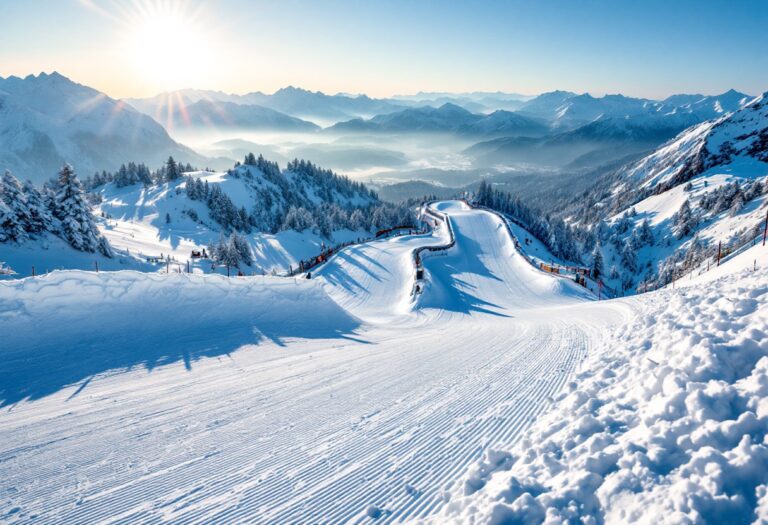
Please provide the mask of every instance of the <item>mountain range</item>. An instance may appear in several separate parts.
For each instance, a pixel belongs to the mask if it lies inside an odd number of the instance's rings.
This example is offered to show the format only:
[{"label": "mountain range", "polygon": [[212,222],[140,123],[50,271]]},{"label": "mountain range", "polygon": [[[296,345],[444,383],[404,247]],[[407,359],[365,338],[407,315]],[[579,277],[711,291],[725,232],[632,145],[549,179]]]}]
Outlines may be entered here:
[{"label": "mountain range", "polygon": [[618,271],[606,275],[606,281],[615,288],[642,290],[649,286],[663,286],[685,274],[697,275],[716,262],[719,253],[725,254],[750,246],[762,235],[768,202],[768,91],[746,103],[738,110],[690,127],[643,157],[618,168],[603,178],[597,178],[588,190],[575,197],[571,205],[563,205],[560,213],[591,227],[599,238],[604,259],[617,267]]},{"label": "mountain range", "polygon": [[747,95],[732,90],[716,96],[676,95],[661,102],[609,94],[598,99],[587,94],[579,95],[561,91],[543,94],[525,103],[516,114],[537,117],[550,124],[553,133],[539,138],[527,136],[518,137],[508,136],[478,143],[466,150],[478,166],[522,164],[535,164],[556,167],[568,166],[577,167],[598,165],[630,155],[649,151],[691,126],[738,110],[752,99]]},{"label": "mountain range", "polygon": [[477,114],[455,104],[446,103],[437,108],[428,106],[408,109],[367,119],[357,119],[338,123],[330,127],[325,131],[337,133],[361,132],[368,133],[451,133],[464,136],[538,136],[547,133],[548,127],[544,122],[509,111],[497,110],[489,114]]},{"label": "mountain range", "polygon": [[257,91],[241,95],[229,94],[218,91],[189,89],[163,93],[153,97],[140,99],[135,98],[125,99],[128,103],[144,113],[154,116],[166,115],[175,112],[177,108],[186,108],[202,100],[213,102],[231,102],[242,106],[255,105],[260,106],[298,118],[328,122],[335,122],[365,116],[371,116],[399,110],[405,107],[393,101],[379,100],[363,95],[353,96],[341,94],[329,95],[290,86],[268,95]]},{"label": "mountain range", "polygon": [[695,115],[698,120],[702,121],[717,117],[740,108],[753,97],[733,90],[718,95],[710,96],[681,94],[672,96],[662,101],[629,97],[619,94],[594,97],[588,93],[578,94],[565,91],[556,91],[542,94],[522,104],[519,109],[519,113],[546,120],[554,129],[572,129],[602,118],[626,118],[645,117],[654,115],[667,116],[683,113]]},{"label": "mountain range", "polygon": [[176,106],[165,120],[169,129],[188,128],[236,128],[254,130],[266,130],[294,132],[314,132],[321,128],[315,124],[274,110],[263,106],[252,104],[242,104],[224,101],[212,101],[208,99],[202,99],[185,106]]},{"label": "mountain range", "polygon": [[204,158],[188,148],[174,141],[160,124],[125,103],[111,98],[91,88],[75,83],[58,73],[42,74],[36,76],[0,78],[0,169],[10,169],[19,179],[29,179],[38,182],[54,177],[65,161],[73,164],[79,172],[88,175],[97,170],[117,168],[121,163],[136,159],[158,165],[171,155],[195,163],[204,162]]},{"label": "mountain range", "polygon": [[[423,93],[408,97],[376,99],[363,95],[327,94],[290,87],[268,94],[256,91],[241,96],[206,90],[181,90],[144,99],[117,100],[54,72],[35,76],[0,78],[0,169],[11,169],[18,177],[41,181],[52,177],[64,162],[71,162],[84,176],[103,169],[112,170],[131,160],[157,166],[171,155],[185,162],[217,168],[232,164],[232,158],[216,160],[204,157],[174,140],[167,132],[186,129],[207,131],[224,129],[338,135],[336,150],[344,150],[347,160],[344,166],[332,164],[336,169],[373,169],[382,162],[363,159],[377,135],[408,137],[415,134],[444,134],[465,142],[464,154],[476,169],[525,164],[559,168],[595,166],[649,152],[690,126],[736,112],[752,98],[733,89],[719,95],[679,94],[657,101],[618,95],[594,96],[558,90],[530,98],[521,95],[500,93]],[[391,143],[385,164],[404,164],[409,161],[395,143]],[[417,104],[450,99],[468,104],[473,110],[451,101],[435,107]],[[318,135],[317,144],[306,144],[313,152],[331,147]],[[520,109],[487,109],[509,103]],[[330,123],[325,130],[307,118]]]}]

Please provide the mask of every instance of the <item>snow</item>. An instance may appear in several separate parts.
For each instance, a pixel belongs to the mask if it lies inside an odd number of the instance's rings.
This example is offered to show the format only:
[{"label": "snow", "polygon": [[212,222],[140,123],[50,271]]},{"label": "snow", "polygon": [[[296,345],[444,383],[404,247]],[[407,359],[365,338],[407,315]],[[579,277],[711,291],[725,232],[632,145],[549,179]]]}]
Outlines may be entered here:
[{"label": "snow", "polygon": [[[146,188],[141,185],[134,185],[118,188],[113,184],[107,185],[100,190],[103,201],[96,209],[96,214],[106,214],[107,218],[99,220],[102,232],[116,250],[129,255],[141,262],[148,257],[170,256],[183,267],[190,258],[192,250],[200,250],[218,240],[220,227],[210,216],[206,203],[187,198],[184,188],[185,181],[181,180]],[[315,256],[322,251],[322,245],[332,242],[308,230],[303,232],[285,231],[274,234],[255,232],[246,236],[254,251],[254,272],[285,272],[291,267],[297,267],[300,260]],[[192,177],[201,179],[211,185],[219,185],[236,206],[252,207],[254,200],[253,189],[240,178],[234,178],[218,172],[190,172]],[[370,232],[343,230],[333,232],[333,242],[340,243],[371,236]],[[193,270],[204,273],[210,272],[210,262],[190,260]],[[200,220],[193,221],[186,210],[194,210]],[[171,223],[166,223],[166,213],[171,217]],[[270,185],[268,181],[258,179],[259,183]],[[159,269],[164,272],[162,264]]]},{"label": "snow", "polygon": [[[529,520],[582,513],[624,523],[626,517],[731,516],[745,519],[759,500],[766,507],[766,381],[766,270],[726,278],[714,284],[654,293],[618,301],[598,301],[574,283],[540,272],[521,257],[499,216],[453,200],[432,205],[450,221],[456,246],[424,258],[424,292],[412,297],[414,248],[444,244],[449,236],[445,223],[432,233],[379,240],[342,250],[308,279],[263,276],[226,278],[222,275],[59,271],[40,277],[0,282],[0,437],[0,521],[59,523],[108,522],[386,523],[420,520],[470,522]],[[742,253],[723,266],[740,264]]]},{"label": "snow", "polygon": [[[768,339],[765,332],[768,321],[768,269],[765,264],[756,272],[748,268],[709,283],[633,297],[620,302],[635,311],[630,321],[612,333],[593,351],[565,392],[555,398],[554,409],[537,423],[513,449],[488,453],[485,461],[464,477],[464,491],[457,490],[449,505],[431,521],[438,523],[564,523],[761,523],[765,521],[768,456]],[[487,481],[481,491],[473,492],[480,478]]]},{"label": "snow", "polygon": [[140,158],[153,164],[163,162],[171,154],[186,161],[201,162],[202,157],[171,139],[161,125],[122,102],[114,100],[96,90],[73,82],[58,73],[31,75],[23,79],[16,77],[0,78],[0,170],[10,169],[21,180],[29,178],[39,183],[53,177],[65,161],[73,163],[78,173],[84,176],[103,169],[115,169],[120,162]]},{"label": "snow", "polygon": [[[373,513],[383,522],[428,516],[441,508],[446,489],[490,448],[510,446],[548,404],[589,349],[600,325],[618,322],[621,316],[606,304],[581,301],[554,279],[518,261],[495,215],[451,203],[446,209],[458,238],[455,253],[424,260],[437,297],[429,300],[429,290],[415,301],[409,297],[414,271],[409,259],[412,248],[444,242],[445,226],[433,235],[391,238],[344,250],[310,279],[254,277],[228,279],[217,275],[57,272],[39,278],[0,282],[0,331],[6,334],[0,383],[5,410],[0,415],[0,474],[9,490],[3,494],[4,508],[17,510],[2,519],[64,523],[102,520],[202,522],[241,521],[288,522],[299,516],[310,522],[365,521]],[[593,309],[606,311],[596,322]],[[546,300],[526,295],[545,292]],[[492,292],[501,283],[505,292]]]},{"label": "snow", "polygon": [[[639,287],[644,275],[648,276],[658,269],[661,262],[676,252],[683,253],[696,242],[701,247],[715,253],[719,244],[726,248],[764,220],[768,198],[765,194],[758,194],[738,210],[730,209],[717,213],[697,210],[702,199],[706,194],[726,185],[736,183],[745,188],[756,182],[768,183],[768,164],[758,148],[754,147],[768,124],[768,114],[765,95],[756,98],[741,109],[718,119],[690,128],[640,161],[625,170],[622,180],[613,188],[614,197],[620,197],[623,192],[640,187],[651,191],[649,196],[637,202],[632,201],[607,221],[613,225],[628,219],[629,230],[618,240],[625,240],[647,219],[656,242],[654,246],[643,246],[636,250],[636,270],[630,290]],[[673,230],[674,217],[686,201],[690,203],[698,220],[691,235],[677,239],[678,232]],[[605,243],[603,247],[604,261],[620,270],[626,265],[617,249]],[[607,279],[610,285],[618,289],[622,288],[624,278],[620,275],[614,279]],[[736,101],[741,96],[736,92],[724,94]],[[658,192],[662,184],[677,183]],[[710,256],[702,263],[704,268],[712,261]]]}]

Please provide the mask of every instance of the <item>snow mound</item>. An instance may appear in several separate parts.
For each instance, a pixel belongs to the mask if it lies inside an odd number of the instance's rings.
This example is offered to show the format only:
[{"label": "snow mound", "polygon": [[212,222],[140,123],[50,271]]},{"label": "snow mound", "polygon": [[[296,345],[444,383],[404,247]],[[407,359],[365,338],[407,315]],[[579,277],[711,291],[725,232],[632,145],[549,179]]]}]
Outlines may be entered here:
[{"label": "snow mound", "polygon": [[56,271],[41,277],[0,282],[0,330],[3,342],[0,352],[0,406],[27,399],[38,399],[64,387],[109,371],[144,367],[148,369],[182,360],[188,370],[198,358],[228,354],[245,345],[255,345],[266,339],[281,345],[285,339],[337,337],[357,329],[359,321],[336,305],[314,281],[266,277],[228,278],[219,275],[149,274],[131,271],[110,272]]},{"label": "snow mound", "polygon": [[649,294],[626,302],[641,310],[631,323],[611,335],[590,357],[568,391],[555,398],[555,406],[506,457],[497,451],[465,477],[464,492],[453,499],[433,522],[484,523],[764,523],[768,515],[768,377],[768,270],[726,277],[705,287]]}]

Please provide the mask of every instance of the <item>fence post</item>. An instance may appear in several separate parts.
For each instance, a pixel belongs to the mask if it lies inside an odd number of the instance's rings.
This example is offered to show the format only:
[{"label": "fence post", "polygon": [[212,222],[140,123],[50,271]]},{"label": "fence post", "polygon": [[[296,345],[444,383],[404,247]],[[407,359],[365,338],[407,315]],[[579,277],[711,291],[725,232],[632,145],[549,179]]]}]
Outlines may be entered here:
[{"label": "fence post", "polygon": [[766,216],[764,229],[763,236],[762,245],[765,246],[766,242],[766,237],[768,234],[768,209],[766,212]]},{"label": "fence post", "polygon": [[190,270],[190,262],[188,259],[186,263],[187,268],[187,272],[188,274],[191,273]]},{"label": "fence post", "polygon": [[718,268],[720,264],[721,254],[721,247],[722,241],[719,241],[718,248],[717,262],[717,266]]},{"label": "fence post", "polygon": [[34,277],[36,274],[35,270],[35,266],[33,264],[32,269],[32,276]]},{"label": "fence post", "polygon": [[98,261],[94,261],[95,265],[95,270],[98,274],[99,270],[98,265]]}]

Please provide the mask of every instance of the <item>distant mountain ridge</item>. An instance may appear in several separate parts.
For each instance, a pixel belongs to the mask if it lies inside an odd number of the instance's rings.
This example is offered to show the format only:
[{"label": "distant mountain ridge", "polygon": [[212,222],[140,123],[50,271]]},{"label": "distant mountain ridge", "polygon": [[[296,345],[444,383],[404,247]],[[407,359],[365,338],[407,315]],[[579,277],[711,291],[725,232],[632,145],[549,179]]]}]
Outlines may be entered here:
[{"label": "distant mountain ridge", "polygon": [[42,73],[36,76],[0,78],[0,170],[9,169],[19,178],[40,182],[55,176],[65,162],[71,163],[80,174],[88,175],[97,170],[117,168],[120,164],[131,159],[141,159],[149,163],[158,164],[172,155],[190,162],[201,163],[206,159],[190,149],[174,141],[160,124],[129,106],[91,88],[74,82],[55,72],[50,74]]},{"label": "distant mountain ridge", "polygon": [[596,165],[651,150],[691,126],[737,111],[751,100],[750,96],[731,90],[718,96],[676,95],[660,102],[644,99],[635,99],[621,95],[607,95],[598,99],[587,94],[578,95],[561,91],[544,94],[525,103],[517,115],[535,115],[552,126],[552,134],[538,138],[508,136],[478,143],[465,151],[475,159],[476,165],[508,165],[518,163],[532,163],[555,167],[568,165],[575,162],[575,166]]},{"label": "distant mountain ridge", "polygon": [[498,110],[488,115],[473,113],[455,104],[447,103],[437,108],[427,107],[411,108],[396,112],[377,116],[367,120],[359,119],[338,123],[328,128],[327,132],[410,133],[453,133],[465,135],[495,136],[502,135],[520,135],[537,136],[547,132],[548,128],[544,123],[509,111]]},{"label": "distant mountain ridge", "polygon": [[319,125],[258,105],[245,105],[231,102],[202,99],[183,107],[177,107],[169,117],[169,128],[201,127],[263,129],[296,132],[311,132],[319,130]]},{"label": "distant mountain ridge", "polygon": [[352,96],[346,95],[328,95],[321,92],[314,92],[291,86],[287,86],[271,94],[267,94],[257,91],[241,95],[229,94],[219,91],[190,89],[180,90],[160,94],[154,97],[138,99],[134,98],[125,99],[127,102],[146,114],[153,115],[168,114],[169,108],[189,106],[202,100],[213,102],[227,102],[242,105],[257,105],[297,118],[306,120],[337,121],[363,116],[370,116],[402,109],[406,107],[389,101],[373,99],[365,95]]},{"label": "distant mountain ridge", "polygon": [[631,118],[640,116],[663,115],[673,115],[677,113],[687,113],[695,115],[701,121],[712,119],[737,110],[753,98],[732,89],[719,95],[709,96],[684,94],[671,96],[662,101],[628,97],[620,94],[594,97],[587,93],[582,94],[560,91],[545,93],[526,102],[519,108],[519,113],[545,119],[555,128],[571,129],[601,118]]}]

